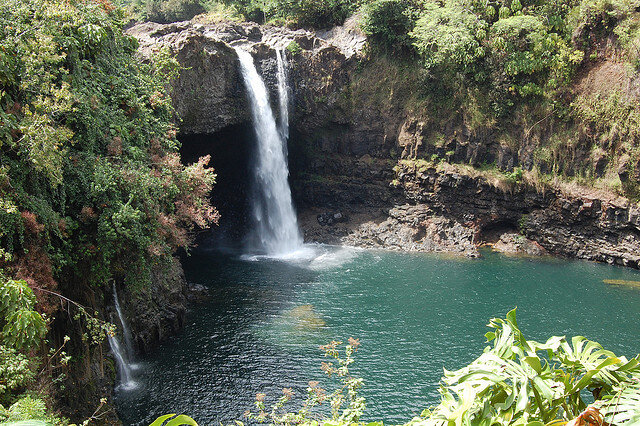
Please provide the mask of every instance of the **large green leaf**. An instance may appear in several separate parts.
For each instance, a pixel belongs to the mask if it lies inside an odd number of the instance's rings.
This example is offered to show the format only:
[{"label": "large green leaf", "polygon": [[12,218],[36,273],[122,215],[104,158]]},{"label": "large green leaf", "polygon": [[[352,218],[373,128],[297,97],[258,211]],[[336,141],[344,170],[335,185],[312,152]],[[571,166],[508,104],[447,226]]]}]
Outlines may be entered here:
[{"label": "large green leaf", "polygon": [[199,426],[192,418],[185,415],[178,415],[177,417],[175,413],[173,414],[169,414],[158,417],[150,426],[180,426],[184,425],[193,426]]}]

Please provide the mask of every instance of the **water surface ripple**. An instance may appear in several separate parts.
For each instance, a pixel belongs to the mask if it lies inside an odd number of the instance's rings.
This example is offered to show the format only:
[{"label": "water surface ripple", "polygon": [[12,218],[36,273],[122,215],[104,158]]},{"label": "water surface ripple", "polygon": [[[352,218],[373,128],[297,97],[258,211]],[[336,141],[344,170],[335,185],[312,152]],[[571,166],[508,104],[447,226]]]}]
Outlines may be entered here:
[{"label": "water surface ripple", "polygon": [[635,356],[640,350],[638,313],[640,309],[640,289],[603,284],[602,279],[640,280],[639,271],[580,261],[512,258],[489,253],[479,260],[427,255],[326,248],[327,252],[313,261],[287,262],[273,260],[245,261],[232,256],[201,252],[185,260],[184,267],[189,281],[207,286],[212,294],[208,302],[192,307],[183,331],[158,348],[157,352],[147,357],[137,379],[142,385],[132,391],[117,391],[118,411],[125,424],[148,424],[160,414],[175,412],[188,414],[204,425],[241,419],[243,411],[252,408],[256,392],[265,392],[272,400],[281,394],[282,387],[292,387],[301,399],[308,380],[321,379],[319,345],[335,339],[360,338],[361,344],[354,371],[364,378],[368,419],[383,419],[387,423],[403,423],[438,401],[437,385],[443,369],[458,369],[473,360],[485,346],[484,336],[488,320],[517,306],[520,326],[530,339],[542,340],[553,334],[584,335],[620,355]]}]

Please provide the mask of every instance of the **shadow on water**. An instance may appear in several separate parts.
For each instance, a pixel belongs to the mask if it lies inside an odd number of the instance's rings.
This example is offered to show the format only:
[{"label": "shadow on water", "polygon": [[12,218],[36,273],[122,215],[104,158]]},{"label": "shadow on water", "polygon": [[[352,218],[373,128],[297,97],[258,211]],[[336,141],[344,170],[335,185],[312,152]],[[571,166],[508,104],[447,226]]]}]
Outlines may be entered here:
[{"label": "shadow on water", "polygon": [[518,321],[528,339],[543,340],[552,335],[584,335],[620,355],[633,356],[640,352],[638,314],[640,310],[640,289],[604,284],[604,279],[640,281],[640,271],[586,262],[517,258],[487,253],[480,259],[466,259],[429,255],[327,248],[315,257],[298,263],[273,260],[243,261],[238,256],[204,251],[197,252],[183,262],[188,281],[208,286],[211,296],[207,302],[192,307],[184,329],[144,360],[140,389],[130,392],[117,392],[118,411],[125,424],[148,424],[160,414],[183,411],[204,425],[241,418],[244,411],[252,407],[256,392],[265,392],[271,402],[281,394],[282,387],[292,387],[302,400],[307,381],[321,379],[319,345],[334,340],[361,339],[354,371],[366,380],[363,392],[368,404],[366,420],[383,419],[388,423],[402,423],[438,401],[437,387],[443,368],[454,369],[464,366],[478,356],[485,345],[484,336],[488,320],[518,306]]}]

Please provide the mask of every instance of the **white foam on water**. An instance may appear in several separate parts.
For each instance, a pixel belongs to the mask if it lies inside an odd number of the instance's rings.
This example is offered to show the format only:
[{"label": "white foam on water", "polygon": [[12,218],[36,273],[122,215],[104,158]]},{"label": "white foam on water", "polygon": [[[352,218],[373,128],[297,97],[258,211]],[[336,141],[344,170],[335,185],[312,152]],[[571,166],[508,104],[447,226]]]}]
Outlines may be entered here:
[{"label": "white foam on water", "polygon": [[267,261],[275,261],[284,262],[304,268],[316,271],[321,271],[339,268],[355,259],[364,250],[357,248],[333,246],[320,244],[304,244],[300,249],[283,255],[257,255],[247,254],[240,256],[241,260],[250,262]]},{"label": "white foam on water", "polygon": [[312,260],[309,264],[309,269],[318,271],[322,270],[337,269],[350,262],[358,256],[363,251],[360,249],[345,247],[334,247],[328,246],[329,250],[327,250]]}]

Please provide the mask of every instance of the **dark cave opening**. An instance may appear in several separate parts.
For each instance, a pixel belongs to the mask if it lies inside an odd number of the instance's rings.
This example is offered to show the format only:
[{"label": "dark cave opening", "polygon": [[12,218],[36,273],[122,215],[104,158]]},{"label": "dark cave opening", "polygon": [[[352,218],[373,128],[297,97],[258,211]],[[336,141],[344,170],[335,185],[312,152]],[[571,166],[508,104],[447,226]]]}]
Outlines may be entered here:
[{"label": "dark cave opening", "polygon": [[255,134],[250,123],[243,123],[230,126],[211,134],[182,134],[178,136],[181,146],[180,152],[183,162],[187,164],[194,163],[200,156],[211,155],[210,167],[214,168],[216,175],[216,183],[211,194],[212,203],[220,213],[219,224],[201,235],[198,239],[199,246],[205,248],[214,247],[222,249],[239,249],[242,245],[243,239],[251,225],[251,209],[250,200],[252,181],[251,167],[255,144]]},{"label": "dark cave opening", "polygon": [[[235,251],[242,249],[252,224],[251,198],[254,179],[253,170],[255,166],[256,136],[251,122],[246,122],[229,126],[217,132],[208,134],[178,134],[181,145],[180,153],[184,164],[190,164],[198,160],[200,156],[211,155],[210,167],[214,168],[217,177],[211,196],[212,203],[220,213],[219,224],[198,236],[197,243],[202,248],[212,248]],[[293,184],[296,179],[303,179],[309,162],[307,147],[298,133],[292,128],[287,150],[293,201],[296,209],[300,195]]]},{"label": "dark cave opening", "polygon": [[518,233],[518,227],[517,223],[511,220],[507,219],[502,219],[491,222],[484,225],[479,233],[480,241],[491,244],[497,242],[500,238],[502,234],[507,233]]}]

